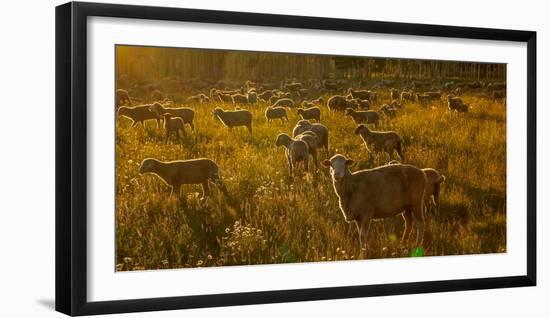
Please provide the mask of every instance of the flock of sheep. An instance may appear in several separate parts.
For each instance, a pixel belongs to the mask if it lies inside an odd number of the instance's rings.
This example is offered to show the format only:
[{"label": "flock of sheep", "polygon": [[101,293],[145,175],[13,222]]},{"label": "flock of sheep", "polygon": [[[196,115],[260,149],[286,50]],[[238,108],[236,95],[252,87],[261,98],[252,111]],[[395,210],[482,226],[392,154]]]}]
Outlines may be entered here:
[{"label": "flock of sheep", "polygon": [[[241,88],[234,90],[213,88],[208,92],[188,97],[187,102],[194,105],[200,104],[213,105],[212,116],[228,128],[244,127],[253,134],[253,117],[251,112],[242,107],[256,105],[261,102],[266,104],[265,117],[268,124],[277,119],[283,123],[288,122],[288,109],[295,109],[301,119],[296,124],[291,135],[284,133],[273,136],[275,145],[284,147],[291,178],[301,164],[306,172],[310,169],[311,161],[316,169],[319,163],[318,152],[322,149],[326,157],[320,164],[329,170],[335,192],[339,200],[339,205],[346,221],[355,223],[358,229],[360,246],[366,249],[366,242],[371,220],[403,215],[405,224],[401,243],[407,242],[413,226],[417,228],[416,247],[422,244],[424,228],[424,216],[426,209],[438,214],[440,190],[446,177],[433,168],[422,169],[405,163],[404,143],[401,135],[394,131],[379,131],[373,129],[383,117],[392,119],[408,101],[416,101],[422,105],[437,101],[445,101],[444,94],[439,91],[417,92],[411,89],[382,88],[389,89],[390,101],[374,109],[382,89],[358,90],[352,88],[340,90],[336,87],[331,97],[325,101],[322,96],[315,99],[308,98],[309,88],[297,81],[286,82],[280,89],[265,89],[261,85],[247,81]],[[116,89],[117,115],[129,118],[133,121],[132,127],[148,120],[155,120],[158,127],[165,126],[165,144],[173,137],[183,140],[186,136],[186,124],[193,132],[195,112],[191,107],[169,107],[171,102],[158,90],[151,93],[152,103],[138,106],[131,106],[133,102],[126,90]],[[155,174],[172,188],[172,193],[178,195],[183,184],[202,184],[203,193],[200,198],[201,204],[205,204],[210,194],[209,181],[213,182],[226,195],[227,191],[221,180],[218,165],[212,160],[205,158],[164,162],[153,158],[142,160],[139,172]],[[391,161],[379,167],[352,172],[353,160],[341,154],[329,155],[329,129],[321,123],[324,104],[328,111],[338,113],[351,118],[355,124],[354,133],[361,138],[369,153],[383,152],[388,154]],[[470,107],[458,96],[461,90],[456,89],[446,92],[446,104],[451,112],[467,113]],[[493,98],[502,98],[500,91],[505,83],[492,83]],[[330,92],[331,82],[323,83]],[[396,152],[400,161],[392,160]],[[221,106],[231,106],[225,109]]]}]

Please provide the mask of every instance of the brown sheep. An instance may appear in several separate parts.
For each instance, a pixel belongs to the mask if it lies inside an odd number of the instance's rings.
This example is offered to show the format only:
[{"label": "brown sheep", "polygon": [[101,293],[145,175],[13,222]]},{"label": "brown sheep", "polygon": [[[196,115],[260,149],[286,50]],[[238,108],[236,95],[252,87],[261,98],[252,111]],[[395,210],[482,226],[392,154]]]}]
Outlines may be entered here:
[{"label": "brown sheep", "polygon": [[117,106],[123,105],[123,104],[127,105],[131,105],[131,102],[128,91],[127,91],[123,89],[116,89],[115,93],[116,105]]},{"label": "brown sheep", "polygon": [[401,99],[400,98],[400,95],[398,90],[394,88],[391,88],[390,91],[390,97],[392,101],[397,100]]},{"label": "brown sheep", "polygon": [[248,104],[248,96],[243,94],[235,94],[231,95],[234,104]]},{"label": "brown sheep", "polygon": [[183,137],[180,136],[179,131],[181,130],[183,134],[184,138],[186,135],[183,121],[180,117],[175,117],[174,115],[169,113],[165,113],[164,115],[164,119],[165,119],[164,125],[166,132],[165,144],[167,144],[169,139],[172,134],[176,134],[177,138],[182,140],[183,142]]},{"label": "brown sheep", "polygon": [[337,95],[335,95],[330,98],[327,102],[327,106],[330,111],[335,111],[344,112],[347,107],[357,109],[358,107],[357,103],[355,101],[347,99],[345,96]]},{"label": "brown sheep", "polygon": [[346,222],[355,222],[358,231],[360,247],[366,249],[369,229],[372,220],[402,215],[405,223],[401,244],[408,242],[413,225],[416,221],[417,234],[415,246],[422,245],[424,231],[423,202],[426,180],[425,174],[419,169],[411,165],[387,165],[371,169],[357,171],[352,173],[349,169],[355,162],[340,154],[336,154],[329,160],[324,160],[323,165],[330,169],[334,189],[339,201],[339,205]]},{"label": "brown sheep", "polygon": [[200,199],[201,203],[205,203],[210,194],[209,181],[211,181],[222,190],[226,194],[226,190],[219,176],[219,169],[216,163],[210,159],[204,158],[186,160],[168,161],[164,162],[153,158],[148,158],[143,160],[139,169],[139,174],[151,173],[157,176],[172,188],[170,196],[174,193],[179,197],[181,186],[187,184],[201,184],[203,192]]},{"label": "brown sheep", "polygon": [[132,128],[139,122],[143,127],[144,121],[153,119],[157,121],[157,128],[159,128],[163,117],[150,109],[151,105],[145,105],[141,106],[132,107],[122,106],[117,110],[117,116],[123,116],[128,118],[132,120]]},{"label": "brown sheep", "polygon": [[381,151],[386,152],[392,159],[394,151],[396,151],[404,163],[405,159],[403,148],[403,140],[401,136],[397,133],[393,131],[373,131],[369,129],[366,125],[360,124],[355,129],[354,133],[362,138],[369,153],[372,153],[372,151]]},{"label": "brown sheep", "polygon": [[347,92],[348,94],[352,96],[353,99],[358,99],[367,100],[371,101],[371,92],[367,90],[355,90],[351,88],[349,88]]},{"label": "brown sheep", "polygon": [[296,125],[293,130],[293,137],[294,137],[307,131],[311,131],[316,134],[317,138],[317,147],[319,150],[322,146],[325,150],[327,158],[329,154],[329,131],[327,127],[322,124],[318,123],[312,123],[307,120],[300,120]]},{"label": "brown sheep", "polygon": [[306,171],[308,171],[308,163],[309,149],[306,141],[302,140],[294,140],[287,134],[282,133],[277,136],[276,143],[277,146],[283,146],[286,148],[285,151],[289,166],[290,175],[292,178],[294,169],[296,169],[298,164],[303,161],[304,169]]},{"label": "brown sheep", "polygon": [[345,115],[350,116],[353,120],[355,124],[367,123],[372,123],[377,124],[380,118],[380,115],[375,111],[369,111],[371,110],[363,111],[357,111],[351,108],[347,108],[345,111]]},{"label": "brown sheep", "polygon": [[258,98],[264,101],[264,102],[268,102],[270,99],[270,98],[274,96],[274,94],[272,90],[267,90],[263,92],[259,94],[258,93]]},{"label": "brown sheep", "polygon": [[[435,216],[439,216],[440,198],[440,194],[441,186],[444,182],[446,178],[436,170],[432,168],[425,168],[421,170],[425,173],[427,182],[426,185],[425,199],[426,205],[425,205],[428,211],[432,211]],[[429,201],[432,204],[428,204]],[[431,209],[433,204],[433,210]]]},{"label": "brown sheep", "polygon": [[461,98],[455,97],[451,96],[453,95],[448,95],[447,100],[448,98],[448,108],[450,111],[467,112],[468,112],[468,105],[467,105],[463,102]]},{"label": "brown sheep", "polygon": [[281,98],[283,99],[279,99],[272,104],[273,107],[288,107],[293,108],[295,105],[294,101],[292,99],[288,98]]},{"label": "brown sheep", "polygon": [[309,154],[313,157],[314,163],[316,168],[318,167],[317,152],[317,136],[314,132],[310,131],[306,131],[294,137],[297,140],[301,140],[305,141],[308,145]]},{"label": "brown sheep", "polygon": [[320,122],[321,115],[321,111],[319,107],[315,106],[308,108],[298,108],[297,113],[298,116],[305,120],[310,120],[314,119],[318,122]]},{"label": "brown sheep", "polygon": [[160,90],[156,89],[157,90],[153,90],[150,95],[150,100],[154,102],[157,101],[163,101],[165,99],[164,95]]},{"label": "brown sheep", "polygon": [[240,109],[233,111],[226,111],[221,108],[217,107],[212,111],[213,116],[221,121],[225,126],[230,128],[231,131],[233,127],[246,126],[250,134],[252,133],[252,115],[249,110]]},{"label": "brown sheep", "polygon": [[171,113],[174,117],[178,117],[182,119],[184,124],[188,124],[193,132],[195,130],[194,121],[195,111],[191,108],[186,107],[174,108],[165,108],[162,104],[158,103],[154,103],[154,104],[150,106],[150,111],[154,112],[160,116],[164,115],[166,113]]},{"label": "brown sheep", "polygon": [[288,122],[288,118],[286,110],[286,108],[282,107],[277,107],[270,106],[266,107],[265,116],[269,124],[271,122],[275,119],[280,119],[282,123]]}]

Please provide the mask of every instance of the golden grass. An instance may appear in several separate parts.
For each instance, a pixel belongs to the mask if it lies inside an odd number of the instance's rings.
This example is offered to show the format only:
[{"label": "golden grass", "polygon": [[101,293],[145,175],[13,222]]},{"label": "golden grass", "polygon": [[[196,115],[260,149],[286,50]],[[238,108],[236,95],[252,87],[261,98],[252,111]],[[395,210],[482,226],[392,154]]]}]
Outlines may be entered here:
[{"label": "golden grass", "polygon": [[[163,144],[164,130],[156,128],[155,122],[132,128],[127,118],[116,118],[116,249],[117,270],[153,269],[210,266],[322,261],[360,258],[356,225],[344,223],[327,171],[321,168],[290,180],[283,149],[275,147],[275,137],[282,132],[291,133],[293,126],[299,120],[294,109],[289,111],[290,123],[282,124],[278,121],[268,124],[264,117],[265,104],[246,107],[253,113],[253,134],[249,135],[245,127],[229,130],[211,116],[211,111],[216,105],[191,105],[196,111],[196,133],[190,133],[183,143]],[[490,100],[466,96],[464,100],[474,106],[468,114],[449,113],[443,101],[425,107],[409,102],[396,118],[384,121],[375,129],[396,131],[404,136],[407,162],[420,167],[434,167],[447,177],[442,196],[439,219],[428,216],[423,247],[427,256],[506,252],[506,156],[505,105]],[[153,175],[139,175],[139,163],[146,157],[168,160],[208,157],[216,161],[220,168],[221,177],[231,195],[227,197],[215,188],[206,207],[199,207],[197,195],[201,186],[183,186],[182,196],[187,196],[187,205],[175,197],[169,198],[169,187]],[[352,133],[355,126],[350,118],[330,113],[323,106],[321,120],[330,130],[331,155],[337,152],[349,156],[359,163],[353,170],[373,167],[388,162],[388,155],[368,156],[361,139]],[[403,220],[400,216],[374,222],[369,234],[367,258],[408,257],[413,246],[400,247],[399,242],[403,228]]]}]

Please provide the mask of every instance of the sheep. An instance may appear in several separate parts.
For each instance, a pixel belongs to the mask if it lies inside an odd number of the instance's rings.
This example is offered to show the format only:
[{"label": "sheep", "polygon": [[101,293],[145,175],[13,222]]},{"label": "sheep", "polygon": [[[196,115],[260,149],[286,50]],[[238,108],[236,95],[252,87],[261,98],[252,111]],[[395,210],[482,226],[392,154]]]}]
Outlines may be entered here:
[{"label": "sheep", "polygon": [[278,107],[268,106],[265,111],[265,116],[268,122],[269,123],[273,121],[275,119],[280,119],[282,123],[288,122],[288,118],[286,109],[283,107]]},{"label": "sheep", "polygon": [[293,170],[298,166],[299,162],[303,162],[305,172],[308,171],[308,162],[309,150],[307,142],[303,140],[293,140],[288,134],[282,133],[277,136],[276,143],[277,146],[285,146],[285,153],[288,161],[290,174],[291,178],[293,175]]},{"label": "sheep", "polygon": [[[437,217],[439,213],[440,199],[440,194],[441,186],[444,182],[446,178],[436,170],[432,168],[425,168],[420,170],[422,170],[426,176],[426,182],[424,198],[424,207],[427,211],[431,211]],[[399,165],[400,161],[392,160],[387,165]],[[432,211],[432,205],[434,209]]]},{"label": "sheep", "polygon": [[115,93],[116,105],[117,106],[124,104],[129,105],[131,105],[131,102],[128,91],[127,91],[123,89],[116,89]]},{"label": "sheep", "polygon": [[358,107],[359,108],[365,110],[369,110],[370,108],[371,102],[370,104],[369,100],[365,100],[357,98],[358,99],[353,99],[352,101],[356,103]]},{"label": "sheep", "polygon": [[308,108],[316,106],[315,103],[308,101],[306,101],[304,100],[301,105],[304,108]]},{"label": "sheep", "polygon": [[380,106],[379,111],[389,117],[395,117],[397,113],[398,109],[392,106],[387,104],[382,104],[384,105]]},{"label": "sheep", "polygon": [[375,111],[369,111],[371,110],[363,111],[357,111],[351,108],[347,108],[345,111],[345,116],[350,116],[353,120],[355,124],[366,123],[372,123],[377,124],[380,118],[380,115]]},{"label": "sheep", "polygon": [[257,103],[258,96],[256,92],[251,90],[247,94],[248,103],[253,104]]},{"label": "sheep", "polygon": [[459,112],[468,112],[468,105],[467,105],[463,102],[461,98],[455,97],[451,96],[453,95],[448,95],[447,99],[448,101],[448,108],[451,112],[455,110]]},{"label": "sheep", "polygon": [[169,113],[165,113],[164,115],[165,123],[164,121],[164,126],[166,131],[166,135],[165,144],[167,144],[171,134],[174,134],[179,138],[183,139],[179,134],[180,129],[182,131],[184,138],[186,135],[184,128],[184,123],[182,119],[178,117],[174,118],[175,117],[173,114]]},{"label": "sheep", "polygon": [[297,111],[297,115],[301,117],[302,119],[306,120],[310,120],[314,119],[318,122],[320,122],[321,112],[320,108],[316,106],[312,106],[314,107],[304,108],[299,108]]},{"label": "sheep", "polygon": [[231,95],[234,104],[248,104],[248,99],[247,95],[239,94],[235,94]]},{"label": "sheep", "polygon": [[403,162],[405,161],[405,158],[403,148],[403,140],[401,136],[397,133],[393,131],[373,131],[369,129],[366,125],[360,124],[355,129],[354,133],[362,138],[369,153],[372,153],[372,151],[385,151],[392,159],[394,150],[397,152]]},{"label": "sheep", "polygon": [[311,101],[311,102],[315,104],[322,105],[324,104],[324,99],[321,97],[318,98]]},{"label": "sheep", "polygon": [[405,91],[405,90],[401,92],[400,98],[401,102],[408,101],[414,101],[414,96],[415,96],[413,92],[411,91]]},{"label": "sheep", "polygon": [[203,192],[200,198],[202,204],[206,202],[210,194],[209,181],[212,181],[222,192],[227,193],[226,189],[220,178],[218,165],[212,160],[205,158],[192,159],[188,160],[166,161],[162,161],[152,158],[147,158],[142,161],[139,170],[140,174],[152,173],[158,177],[171,187],[170,198],[174,193],[179,197],[181,185],[190,184],[201,184]]},{"label": "sheep", "polygon": [[314,132],[310,131],[306,131],[294,137],[297,140],[301,140],[305,141],[308,145],[309,154],[313,157],[314,163],[316,168],[318,167],[317,152],[317,136]]},{"label": "sheep", "polygon": [[400,95],[398,90],[394,88],[391,88],[390,91],[390,97],[392,101],[395,100],[396,100],[400,99]]},{"label": "sheep", "polygon": [[416,97],[417,101],[422,105],[425,105],[433,99],[428,95],[426,94],[418,94],[417,92]]},{"label": "sheep", "polygon": [[157,101],[161,101],[165,99],[164,95],[160,90],[156,89],[152,91],[150,95],[150,100],[154,102]]},{"label": "sheep", "polygon": [[281,98],[283,99],[279,99],[271,105],[274,107],[288,107],[293,108],[295,105],[294,101],[292,99],[288,98]]},{"label": "sheep", "polygon": [[259,94],[258,93],[258,98],[264,101],[264,102],[268,102],[270,99],[274,94],[272,90],[267,90],[263,92]]},{"label": "sheep", "polygon": [[416,221],[417,234],[415,246],[422,245],[424,231],[423,202],[426,180],[425,174],[417,167],[410,165],[386,165],[371,169],[357,171],[352,173],[350,169],[354,161],[340,154],[336,154],[332,158],[324,160],[322,164],[330,170],[334,190],[339,200],[339,206],[346,222],[355,222],[358,231],[360,247],[366,250],[369,227],[372,219],[381,219],[402,214],[405,224],[401,245],[408,241],[413,225]]},{"label": "sheep", "polygon": [[157,121],[157,128],[159,128],[162,119],[162,115],[159,115],[157,112],[151,111],[151,105],[144,105],[142,106],[131,107],[125,106],[121,106],[117,112],[117,116],[123,116],[128,118],[132,120],[132,128],[139,122],[143,127],[144,121],[154,119]]},{"label": "sheep", "polygon": [[355,99],[357,98],[365,100],[371,100],[371,92],[367,90],[354,90],[353,88],[349,88],[347,92],[350,95]]},{"label": "sheep", "polygon": [[225,104],[234,104],[233,98],[231,94],[226,94],[221,92],[217,92],[215,96],[219,101]]},{"label": "sheep", "polygon": [[246,126],[250,134],[252,133],[252,115],[249,110],[240,109],[233,111],[227,111],[217,106],[212,112],[213,116],[219,119],[223,124],[231,129],[234,127],[242,126]]},{"label": "sheep", "polygon": [[329,132],[327,127],[322,124],[318,123],[312,123],[307,120],[300,120],[296,125],[293,130],[293,138],[300,134],[304,133],[306,131],[311,131],[316,134],[317,138],[317,149],[322,147],[325,149],[326,155],[328,158],[329,148]]},{"label": "sheep", "polygon": [[348,100],[346,97],[339,95],[335,95],[330,98],[327,102],[327,106],[330,111],[337,111],[344,112],[346,108],[350,107],[356,109],[358,107],[357,103],[352,100]]},{"label": "sheep", "polygon": [[178,117],[182,119],[184,124],[188,124],[193,132],[195,130],[194,121],[195,111],[191,108],[186,107],[174,108],[165,108],[162,104],[158,103],[154,103],[150,108],[151,111],[156,113],[159,117],[167,113],[171,113],[174,117]]},{"label": "sheep", "polygon": [[300,83],[287,83],[283,86],[290,91],[297,91],[301,89],[302,88],[302,84]]},{"label": "sheep", "polygon": [[[426,183],[425,197],[424,195],[425,202],[425,206],[428,210],[428,204],[429,206],[429,211],[433,211],[432,213],[437,217],[439,214],[440,198],[440,194],[441,186],[444,182],[446,178],[445,176],[441,174],[436,170],[432,168],[425,168],[421,170],[425,173],[427,182]],[[433,204],[433,210],[431,209]]]}]

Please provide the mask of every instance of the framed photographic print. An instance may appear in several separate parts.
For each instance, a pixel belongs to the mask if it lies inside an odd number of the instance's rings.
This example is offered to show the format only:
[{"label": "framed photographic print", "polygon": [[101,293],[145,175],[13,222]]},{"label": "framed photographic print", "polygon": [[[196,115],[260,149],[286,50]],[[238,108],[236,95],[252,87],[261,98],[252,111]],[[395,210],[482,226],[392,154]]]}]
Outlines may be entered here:
[{"label": "framed photographic print", "polygon": [[71,2],[56,8],[56,310],[71,315],[83,315],[420,293],[527,286],[536,285],[536,135],[536,32],[156,7]]}]

